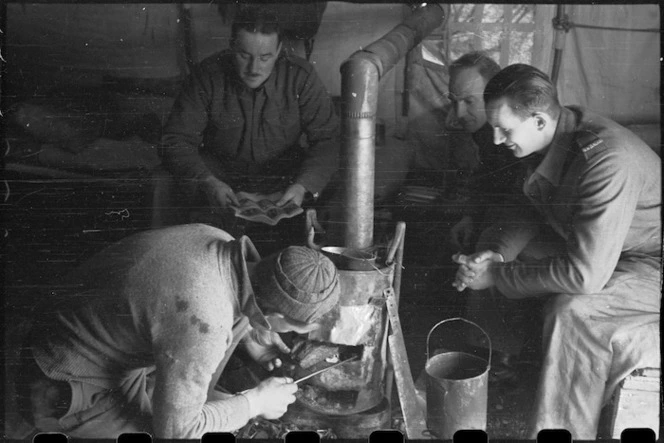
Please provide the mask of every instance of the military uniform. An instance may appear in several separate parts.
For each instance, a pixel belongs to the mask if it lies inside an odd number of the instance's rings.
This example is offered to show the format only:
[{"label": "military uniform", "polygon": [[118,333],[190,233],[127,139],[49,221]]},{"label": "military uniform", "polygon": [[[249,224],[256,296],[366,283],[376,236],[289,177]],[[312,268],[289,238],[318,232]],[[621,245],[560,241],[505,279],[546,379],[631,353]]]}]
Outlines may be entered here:
[{"label": "military uniform", "polygon": [[[242,82],[235,71],[234,54],[230,51],[223,51],[207,58],[200,63],[185,84],[174,105],[164,130],[163,145],[159,151],[165,167],[179,179],[201,179],[213,175],[239,191],[268,193],[285,189],[290,181],[299,183],[312,193],[321,193],[337,169],[339,148],[338,120],[330,97],[311,64],[296,56],[280,56],[269,78],[259,88],[251,89]],[[306,134],[309,147],[303,153],[299,147],[302,134]]]},{"label": "military uniform", "polygon": [[[660,366],[659,321],[661,297],[661,201],[661,160],[652,149],[631,132],[614,122],[580,107],[563,108],[553,140],[543,157],[530,166],[523,190],[531,205],[532,213],[511,221],[509,225],[495,226],[483,235],[484,247],[500,252],[507,262],[496,266],[492,270],[496,288],[505,296],[512,299],[544,297],[543,348],[544,356],[531,427],[531,437],[544,428],[566,428],[575,439],[595,439],[601,407],[610,397],[621,380],[639,366]],[[559,253],[525,261],[521,253],[538,235],[544,226],[553,230],[559,239]]]}]

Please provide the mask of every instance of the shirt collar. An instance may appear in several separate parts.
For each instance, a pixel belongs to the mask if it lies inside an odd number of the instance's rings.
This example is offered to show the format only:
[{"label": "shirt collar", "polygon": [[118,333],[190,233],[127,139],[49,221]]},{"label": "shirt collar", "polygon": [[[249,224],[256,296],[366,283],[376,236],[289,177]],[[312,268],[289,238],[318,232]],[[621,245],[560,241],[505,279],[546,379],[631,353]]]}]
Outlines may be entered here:
[{"label": "shirt collar", "polygon": [[249,318],[252,324],[257,324],[266,329],[270,329],[270,325],[262,311],[258,306],[249,275],[247,261],[258,262],[261,258],[255,247],[251,241],[247,236],[243,236],[236,241],[236,247],[233,248],[232,257],[233,263],[238,274],[238,298],[240,311]]},{"label": "shirt collar", "polygon": [[556,128],[553,139],[544,157],[534,172],[554,185],[558,185],[560,181],[565,160],[572,151],[573,134],[576,126],[576,119],[574,113],[563,106]]}]

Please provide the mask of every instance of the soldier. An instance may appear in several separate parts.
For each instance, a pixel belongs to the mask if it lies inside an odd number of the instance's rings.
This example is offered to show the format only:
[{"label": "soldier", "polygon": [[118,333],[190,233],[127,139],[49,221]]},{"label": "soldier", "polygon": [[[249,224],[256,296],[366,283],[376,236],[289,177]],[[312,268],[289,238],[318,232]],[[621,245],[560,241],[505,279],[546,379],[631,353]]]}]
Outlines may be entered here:
[{"label": "soldier", "polygon": [[116,438],[124,432],[150,432],[157,438],[201,438],[205,432],[225,432],[239,429],[254,417],[279,418],[293,401],[297,386],[289,377],[269,377],[254,388],[233,395],[214,389],[221,373],[236,346],[241,345],[251,357],[270,371],[283,365],[279,355],[290,351],[278,334],[292,331],[303,334],[318,328],[317,319],[337,305],[340,289],[336,268],[328,258],[309,248],[292,246],[261,260],[249,238],[235,239],[220,229],[201,224],[190,224],[139,233],[114,244],[77,269],[54,289],[44,303],[43,315],[36,316],[28,344],[24,350],[16,388],[21,413],[41,431],[59,431],[78,438]]},{"label": "soldier", "polygon": [[[486,84],[500,71],[500,67],[486,52],[476,51],[465,54],[450,64],[450,85],[449,98],[453,104],[454,116],[466,133],[470,134],[477,149],[478,164],[467,178],[465,186],[459,176],[457,182],[458,192],[468,197],[462,208],[462,218],[450,229],[450,240],[459,252],[468,253],[472,252],[479,235],[484,229],[500,219],[504,213],[523,203],[521,189],[524,172],[522,162],[501,146],[494,145],[493,129],[487,122],[483,94]],[[491,380],[509,383],[516,379],[514,364],[525,346],[519,337],[513,337],[513,328],[504,326],[514,324],[522,325],[522,309],[500,310],[501,318],[497,318],[497,311],[486,303],[489,291],[473,291],[468,297],[464,316],[491,332],[494,355],[490,376]],[[482,336],[470,336],[468,340],[482,346]]]},{"label": "soldier", "polygon": [[[523,191],[531,203],[531,213],[490,228],[482,234],[476,253],[469,255],[458,254],[453,258],[460,264],[454,284],[458,290],[496,288],[508,299],[540,298],[543,305],[543,359],[530,430],[532,439],[543,428],[563,428],[570,431],[574,439],[595,440],[601,408],[610,398],[619,382],[638,367],[658,366],[660,361],[659,323],[661,296],[661,160],[653,150],[630,131],[610,120],[578,106],[561,107],[555,87],[546,75],[532,66],[516,64],[503,69],[487,85],[484,92],[488,122],[493,127],[495,145],[503,144],[514,156],[528,163],[528,172]],[[556,240],[549,251],[527,260],[517,257],[546,229]]]},{"label": "soldier", "polygon": [[[300,207],[307,196],[312,202],[318,197],[338,169],[338,121],[331,98],[310,63],[296,56],[286,55],[282,50],[282,32],[276,17],[261,7],[253,6],[241,9],[232,24],[230,50],[212,55],[198,64],[177,98],[165,127],[160,154],[166,169],[175,177],[177,189],[187,205],[207,206],[214,212],[224,214],[227,207],[239,205],[237,191],[269,195],[280,207],[293,202]],[[215,225],[228,230],[223,218],[217,217]],[[306,135],[307,148],[302,150],[299,142]]]},{"label": "soldier", "polygon": [[450,85],[449,98],[453,104],[454,116],[465,132],[471,134],[478,150],[477,155],[479,163],[468,179],[467,188],[458,191],[469,196],[469,200],[463,209],[463,215],[460,221],[451,228],[450,235],[452,244],[461,250],[467,251],[472,248],[476,239],[475,233],[496,216],[496,211],[506,204],[513,202],[522,174],[519,162],[509,152],[494,145],[492,129],[487,122],[483,94],[486,83],[500,70],[500,66],[485,52],[477,51],[465,54],[450,64]]}]

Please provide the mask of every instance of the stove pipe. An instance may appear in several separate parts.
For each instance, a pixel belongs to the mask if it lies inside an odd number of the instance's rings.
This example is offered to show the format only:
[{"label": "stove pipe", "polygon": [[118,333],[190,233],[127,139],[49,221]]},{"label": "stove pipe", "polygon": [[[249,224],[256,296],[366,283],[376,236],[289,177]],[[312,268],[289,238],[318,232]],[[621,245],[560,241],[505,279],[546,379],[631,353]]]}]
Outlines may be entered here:
[{"label": "stove pipe", "polygon": [[437,4],[427,4],[417,9],[403,22],[379,39],[363,49],[352,54],[341,66],[341,152],[345,162],[345,195],[344,220],[345,224],[344,244],[347,249],[365,249],[373,246],[375,149],[375,125],[378,95],[378,88],[381,77],[387,72],[428,34],[443,23],[445,16],[442,6]]}]

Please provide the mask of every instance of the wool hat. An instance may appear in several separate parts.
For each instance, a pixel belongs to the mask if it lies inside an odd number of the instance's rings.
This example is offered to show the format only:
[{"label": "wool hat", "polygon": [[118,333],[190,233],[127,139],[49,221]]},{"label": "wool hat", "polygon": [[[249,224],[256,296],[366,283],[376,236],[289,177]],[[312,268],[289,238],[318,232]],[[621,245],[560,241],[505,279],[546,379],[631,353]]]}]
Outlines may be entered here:
[{"label": "wool hat", "polygon": [[255,289],[260,306],[268,306],[291,319],[308,323],[320,317],[329,311],[338,303],[340,292],[340,285],[337,269],[330,259],[319,252],[304,246],[289,246],[280,252],[264,259],[256,267],[257,284]]}]

